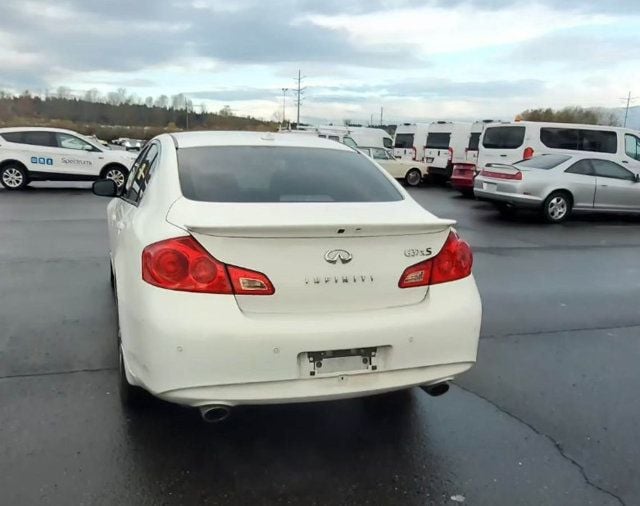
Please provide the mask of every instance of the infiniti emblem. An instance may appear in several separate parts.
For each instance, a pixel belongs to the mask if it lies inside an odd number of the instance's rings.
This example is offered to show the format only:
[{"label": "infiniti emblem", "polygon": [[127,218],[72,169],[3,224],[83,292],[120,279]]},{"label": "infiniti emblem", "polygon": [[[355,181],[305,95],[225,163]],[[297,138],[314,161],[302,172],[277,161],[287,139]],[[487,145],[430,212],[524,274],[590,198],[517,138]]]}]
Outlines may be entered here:
[{"label": "infiniti emblem", "polygon": [[336,249],[334,250],[330,250],[325,253],[324,258],[328,263],[335,264],[339,261],[343,264],[349,263],[353,258],[351,253],[345,250],[341,249]]}]

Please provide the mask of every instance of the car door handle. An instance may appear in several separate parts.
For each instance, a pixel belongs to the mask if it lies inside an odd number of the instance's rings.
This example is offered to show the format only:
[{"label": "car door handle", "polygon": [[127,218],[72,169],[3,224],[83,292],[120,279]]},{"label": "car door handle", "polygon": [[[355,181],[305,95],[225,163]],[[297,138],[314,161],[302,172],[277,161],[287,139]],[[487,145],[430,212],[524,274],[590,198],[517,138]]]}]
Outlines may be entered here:
[{"label": "car door handle", "polygon": [[600,187],[607,187],[609,186],[605,184],[601,184]]}]

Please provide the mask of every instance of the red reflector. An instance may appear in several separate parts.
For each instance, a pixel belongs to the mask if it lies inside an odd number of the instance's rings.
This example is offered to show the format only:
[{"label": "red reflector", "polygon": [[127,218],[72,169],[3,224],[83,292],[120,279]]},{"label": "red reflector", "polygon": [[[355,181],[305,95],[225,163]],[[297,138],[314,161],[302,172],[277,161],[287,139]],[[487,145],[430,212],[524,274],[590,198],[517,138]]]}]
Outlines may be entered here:
[{"label": "red reflector", "polygon": [[530,147],[528,147],[524,150],[523,157],[526,160],[532,158],[534,155],[534,149]]},{"label": "red reflector", "polygon": [[272,295],[275,290],[269,279],[263,274],[235,266],[228,266],[212,257],[193,237],[188,236],[161,241],[148,246],[143,250],[142,259],[142,276],[143,280],[155,286],[171,290],[206,293],[256,295]]},{"label": "red reflector", "polygon": [[435,257],[409,267],[403,272],[398,284],[399,288],[407,288],[439,284],[465,278],[471,274],[473,261],[473,255],[470,246],[452,231],[449,235],[442,249]]},{"label": "red reflector", "polygon": [[522,180],[523,178],[522,172],[518,171],[514,173],[505,173],[492,171],[487,169],[483,169],[480,174],[482,176],[499,179],[512,180]]}]

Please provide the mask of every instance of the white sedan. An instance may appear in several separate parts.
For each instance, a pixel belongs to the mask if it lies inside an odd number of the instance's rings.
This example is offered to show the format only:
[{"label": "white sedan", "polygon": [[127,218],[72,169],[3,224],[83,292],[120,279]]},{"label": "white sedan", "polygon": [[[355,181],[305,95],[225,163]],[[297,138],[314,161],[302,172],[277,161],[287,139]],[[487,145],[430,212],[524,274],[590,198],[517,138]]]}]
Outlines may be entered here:
[{"label": "white sedan", "polygon": [[112,181],[102,179],[93,184],[96,195],[119,196],[108,204],[108,226],[113,280],[118,304],[121,396],[125,403],[135,403],[143,389],[165,400],[200,408],[204,420],[223,420],[235,405],[315,401],[369,395],[420,385],[434,395],[446,391],[446,383],[475,364],[482,308],[472,272],[472,252],[452,227],[453,221],[437,218],[417,204],[398,183],[365,156],[341,144],[311,136],[242,132],[202,132],[160,135],[143,148],[121,196]]},{"label": "white sedan", "polygon": [[392,150],[376,147],[358,147],[359,150],[376,161],[380,165],[394,178],[404,180],[407,185],[412,186],[418,186],[428,174],[429,170],[427,164],[413,160],[394,157]]}]

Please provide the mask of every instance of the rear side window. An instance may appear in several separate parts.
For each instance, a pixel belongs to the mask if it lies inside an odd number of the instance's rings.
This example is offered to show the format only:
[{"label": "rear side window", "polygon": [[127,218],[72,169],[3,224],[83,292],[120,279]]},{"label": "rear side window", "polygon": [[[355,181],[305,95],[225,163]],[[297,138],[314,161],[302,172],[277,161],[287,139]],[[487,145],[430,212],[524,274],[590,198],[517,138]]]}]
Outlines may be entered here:
[{"label": "rear side window", "polygon": [[486,128],[483,140],[483,147],[489,149],[517,149],[523,145],[525,134],[525,126],[502,126],[500,127],[492,127]]},{"label": "rear side window", "polygon": [[607,160],[592,159],[591,162],[597,177],[609,178],[632,181],[636,180],[634,174],[616,163]]},{"label": "rear side window", "polygon": [[15,143],[22,143],[22,136],[23,136],[22,132],[9,132],[7,133],[3,133],[1,136],[5,141]]},{"label": "rear side window", "polygon": [[476,151],[480,148],[479,147],[480,132],[473,132],[475,133],[471,133],[469,140],[468,146],[468,150]]},{"label": "rear side window", "polygon": [[551,169],[569,160],[571,157],[567,155],[540,155],[529,159],[517,162],[513,165],[520,167],[526,167],[547,170]]},{"label": "rear side window", "polygon": [[540,140],[546,146],[554,149],[575,150],[608,153],[617,153],[617,132],[568,128],[549,128],[545,127],[540,129]]},{"label": "rear side window", "polygon": [[414,142],[414,134],[410,134],[397,134],[395,138],[395,143],[394,147],[402,149],[409,149],[413,148]]},{"label": "rear side window", "polygon": [[567,173],[586,175],[591,176],[595,175],[593,168],[590,161],[586,159],[584,159],[577,162],[564,171]]},{"label": "rear side window", "polygon": [[450,133],[428,133],[426,143],[426,148],[437,149],[448,149],[450,144]]},{"label": "rear side window", "polygon": [[357,152],[315,148],[287,147],[220,146],[178,149],[179,178],[183,195],[190,200],[216,202],[384,202],[402,200],[402,196],[394,186],[368,158]]},{"label": "rear side window", "polygon": [[42,131],[28,131],[22,133],[22,143],[30,145],[38,146],[57,147],[57,145],[54,134],[50,132]]}]

